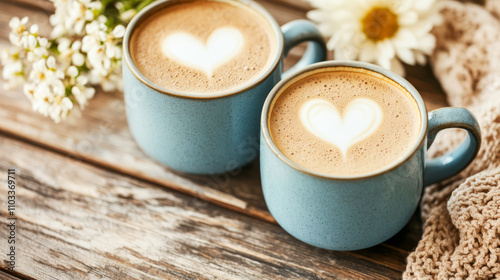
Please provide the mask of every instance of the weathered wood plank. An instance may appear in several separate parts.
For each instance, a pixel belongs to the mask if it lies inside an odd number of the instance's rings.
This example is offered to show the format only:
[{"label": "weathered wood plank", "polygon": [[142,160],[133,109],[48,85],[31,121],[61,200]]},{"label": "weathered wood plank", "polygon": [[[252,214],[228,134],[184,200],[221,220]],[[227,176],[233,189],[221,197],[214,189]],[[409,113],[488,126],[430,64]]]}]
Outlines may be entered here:
[{"label": "weathered wood plank", "polygon": [[[148,158],[135,144],[128,130],[125,117],[124,106],[121,93],[99,93],[86,110],[82,118],[76,117],[62,124],[56,125],[32,111],[28,102],[20,91],[0,91],[0,115],[3,120],[0,124],[0,130],[28,139],[39,144],[84,160],[186,193],[205,199],[219,205],[270,221],[274,220],[267,211],[261,192],[258,166],[255,162],[236,176],[225,174],[218,176],[189,176],[178,174]],[[49,29],[46,12],[24,8],[11,1],[0,3],[0,48],[7,45],[7,22],[10,17],[28,15],[41,25],[41,31],[47,33]],[[410,77],[410,81],[416,85],[427,100],[432,100],[429,107],[437,107],[443,104],[443,95],[434,93],[440,87],[426,68],[412,68],[415,78]],[[268,1],[263,2],[264,6],[274,14],[280,23],[304,17],[305,11],[293,9]],[[293,50],[288,64],[294,63],[304,47]]]},{"label": "weathered wood plank", "polygon": [[[258,0],[261,2],[268,2],[277,4],[283,6],[285,6],[299,10],[308,10],[312,8],[307,1],[303,0]],[[50,0],[16,0],[20,5],[24,5],[27,7],[49,11],[53,11],[53,5]]]},{"label": "weathered wood plank", "polygon": [[[433,110],[448,105],[442,89],[429,66],[425,67],[417,66],[406,66],[407,73],[407,79],[417,88],[424,99],[429,110]],[[274,15],[280,25],[282,25],[293,20],[306,18],[306,12],[313,8],[306,0],[256,0],[260,3]],[[17,0],[14,2],[17,6],[24,5],[24,10],[28,9],[25,7],[35,8],[37,14],[30,16],[34,18],[35,22],[47,22],[47,16],[53,9],[53,4],[48,0]],[[305,48],[305,44],[302,45],[292,50],[285,64],[285,69],[295,63],[302,54]],[[0,26],[7,23],[10,17],[0,17]],[[0,38],[7,38],[6,34],[7,28],[0,29]],[[328,59],[333,59],[333,55],[330,51]]]},{"label": "weathered wood plank", "polygon": [[[10,29],[8,24],[12,17],[16,16],[21,18],[25,16],[30,16],[30,22],[36,23],[43,27],[41,31],[42,35],[46,36],[50,33],[49,24],[49,17],[52,12],[42,9],[32,9],[30,5],[25,5],[24,3],[15,1],[0,1],[0,37],[3,45],[5,43],[2,41],[8,42],[8,37]],[[4,46],[1,46],[0,49],[3,49]],[[33,2],[35,1],[28,0],[27,1]],[[49,2],[50,5],[54,5],[53,4]],[[42,3],[47,1],[43,0]]]},{"label": "weathered wood plank", "polygon": [[[446,97],[439,83],[433,74],[430,66],[406,66],[407,75],[406,77],[417,89],[424,99],[429,110],[433,110],[447,105]],[[286,0],[268,0],[266,1],[258,1],[275,16],[279,24],[283,24],[296,19],[306,19],[306,12],[312,8],[306,1]],[[286,60],[288,66],[289,65],[295,63],[305,50],[305,44],[302,45],[294,49],[290,52],[290,58]],[[333,59],[333,53],[329,52],[328,57],[329,61]]]},{"label": "weathered wood plank", "polygon": [[[17,271],[38,279],[90,279],[99,278],[122,279],[153,279],[158,278],[199,279],[398,279],[405,266],[406,251],[384,245],[365,250],[350,252],[337,252],[318,249],[300,242],[286,233],[278,226],[215,206],[197,198],[166,190],[161,187],[126,176],[120,175],[56,153],[0,135],[0,170],[16,168],[17,231],[16,235]],[[0,241],[3,245],[7,237],[7,231],[0,231]],[[0,176],[0,185],[6,186],[6,176]],[[6,205],[6,196],[0,195],[0,205]],[[6,225],[6,219],[1,218],[0,225],[3,229]],[[0,216],[6,217],[6,209],[1,207]]]},{"label": "weathered wood plank", "polygon": [[266,0],[269,2],[274,2],[283,6],[292,7],[296,8],[297,9],[307,11],[313,8],[311,6],[306,0]]},{"label": "weathered wood plank", "polygon": [[[258,164],[254,163],[240,172],[236,177],[236,173],[213,176],[189,176],[178,174],[155,162],[144,154],[132,139],[126,123],[125,110],[122,94],[118,92],[108,93],[99,93],[86,110],[82,118],[76,117],[64,123],[57,125],[36,113],[32,112],[31,107],[20,90],[14,91],[0,90],[0,116],[3,120],[0,124],[0,130],[28,139],[42,145],[66,154],[152,182],[166,186],[248,214],[272,222],[273,219],[266,209],[261,190]],[[21,9],[9,2],[0,2],[0,18],[9,18],[13,16],[30,15],[37,12],[26,9]],[[7,46],[6,37],[0,37],[0,48]],[[47,22],[40,22],[42,32],[48,29]],[[0,30],[6,29],[6,25],[1,25]]]},{"label": "weathered wood plank", "polygon": [[[153,183],[180,191],[246,214],[270,221],[273,219],[266,210],[260,188],[260,180],[258,174],[258,164],[254,163],[247,168],[243,169],[241,174],[234,176],[228,174],[211,177],[189,177],[177,174],[155,163],[144,155],[135,145],[126,127],[122,97],[120,93],[99,93],[85,112],[83,118],[71,120],[64,124],[54,125],[48,120],[32,112],[22,93],[1,91],[0,96],[0,118],[5,121],[0,124],[0,130],[7,132],[42,146],[68,155],[68,158],[75,158]],[[397,235],[386,243],[373,249],[354,252],[355,258],[347,258],[352,253],[340,253],[316,249],[313,254],[328,258],[341,258],[334,261],[350,268],[342,275],[344,267],[339,268],[335,278],[358,278],[357,266],[350,262],[360,263],[360,259],[367,263],[391,268],[388,278],[374,278],[370,277],[366,279],[391,279],[395,274],[393,270],[403,270],[407,250],[411,250],[420,236],[421,232],[420,222],[416,214],[413,221]],[[408,67],[409,79],[417,88],[424,97],[429,109],[440,107],[446,104],[442,91],[429,68]],[[9,3],[0,3],[0,39],[0,45],[5,44],[8,19],[14,15],[22,16],[34,12],[17,5],[13,5]],[[306,13],[295,8],[283,7],[276,4],[282,0],[276,0],[263,3],[277,18],[281,24],[296,18],[303,18]],[[305,47],[301,46],[292,51],[291,58],[287,60],[287,66],[296,61]],[[47,27],[47,16],[43,14],[34,14],[35,22]],[[196,204],[207,206],[204,201],[195,199]],[[12,6],[12,10],[5,10],[2,5]],[[292,250],[299,250],[295,246]]]},{"label": "weathered wood plank", "polygon": [[15,0],[16,4],[20,6],[23,6],[30,9],[43,10],[49,13],[53,12],[54,10],[54,5],[51,0]]},{"label": "weathered wood plank", "polygon": [[13,275],[9,273],[5,272],[1,269],[0,270],[0,279],[5,280],[21,280],[21,278],[16,277]]}]

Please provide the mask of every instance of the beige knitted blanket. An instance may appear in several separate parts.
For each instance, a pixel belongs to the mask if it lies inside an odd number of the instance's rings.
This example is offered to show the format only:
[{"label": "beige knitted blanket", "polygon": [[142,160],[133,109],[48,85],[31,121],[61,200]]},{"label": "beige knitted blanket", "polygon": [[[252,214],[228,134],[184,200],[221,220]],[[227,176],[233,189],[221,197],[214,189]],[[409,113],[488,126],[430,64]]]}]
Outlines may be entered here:
[{"label": "beige knitted blanket", "polygon": [[[450,180],[426,188],[422,201],[422,214],[424,225],[424,232],[422,238],[414,252],[409,255],[403,279],[500,279],[500,0],[486,0],[484,7],[470,3],[466,4],[453,1],[442,1],[442,13],[444,17],[444,23],[436,28],[437,46],[431,61],[435,73],[447,94],[450,105],[468,108],[478,118],[482,131],[482,146],[477,157],[467,169]],[[457,146],[463,138],[464,133],[460,131],[451,131],[438,137],[430,152],[430,156],[437,156]]]}]

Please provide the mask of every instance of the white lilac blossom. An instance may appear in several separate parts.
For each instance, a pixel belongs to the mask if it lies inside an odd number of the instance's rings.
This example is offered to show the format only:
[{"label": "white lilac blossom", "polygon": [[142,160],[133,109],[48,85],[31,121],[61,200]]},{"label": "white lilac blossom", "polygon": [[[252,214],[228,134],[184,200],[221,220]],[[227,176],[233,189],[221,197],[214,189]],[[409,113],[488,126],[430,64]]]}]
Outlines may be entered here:
[{"label": "white lilac blossom", "polygon": [[6,49],[2,50],[1,59],[4,66],[2,70],[2,78],[8,82],[4,85],[6,89],[12,89],[19,86],[24,83],[25,79],[23,65],[21,58],[21,53],[13,48],[11,49]]},{"label": "white lilac blossom", "polygon": [[50,22],[53,27],[51,35],[52,38],[58,38],[64,36],[69,36],[76,35],[83,36],[86,24],[96,19],[98,12],[102,7],[101,1],[79,0],[53,0],[55,7],[55,13],[50,16]]},{"label": "white lilac blossom", "polygon": [[58,122],[65,119],[75,109],[83,110],[96,93],[94,86],[100,86],[104,92],[122,88],[121,65],[122,52],[121,47],[126,25],[139,10],[154,0],[97,1],[90,0],[52,0],[55,7],[55,13],[49,17],[52,28],[49,39],[39,35],[39,27],[35,24],[28,27],[28,18],[12,18],[9,24],[11,31],[9,35],[11,47],[1,51],[2,77],[5,81],[4,86],[9,89],[23,85],[24,93],[30,101],[34,110]]},{"label": "white lilac blossom", "polygon": [[116,26],[112,32],[108,32],[108,29],[103,22],[95,21],[86,26],[86,31],[87,35],[82,39],[82,51],[86,53],[90,70],[89,75],[91,83],[100,85],[105,90],[113,90],[117,88],[121,89],[121,82],[118,82],[120,77],[122,52],[121,48],[118,44],[123,39],[125,28],[121,25]]},{"label": "white lilac blossom", "polygon": [[9,25],[11,31],[9,35],[9,39],[12,44],[18,44],[19,41],[22,36],[26,30],[26,25],[28,21],[28,17],[25,17],[21,19],[17,18],[19,17],[15,17],[10,20]]},{"label": "white lilac blossom", "polygon": [[137,14],[137,10],[133,9],[126,10],[125,5],[124,6],[123,2],[116,2],[115,5],[116,9],[119,11],[120,15],[120,20],[123,22],[128,22]]},{"label": "white lilac blossom", "polygon": [[327,45],[329,49],[334,51],[335,59],[358,60],[377,64],[404,76],[404,69],[401,61],[410,65],[426,63],[426,55],[430,55],[435,45],[435,38],[430,32],[434,25],[440,22],[440,16],[436,7],[437,0],[308,0],[315,9],[309,12],[308,17],[318,23],[319,29],[326,37],[330,37]]},{"label": "white lilac blossom", "polygon": [[95,93],[95,89],[90,87],[85,87],[88,82],[88,78],[83,75],[79,75],[77,68],[74,66],[70,66],[67,70],[67,75],[71,80],[71,93],[82,111],[87,104],[89,99],[93,98]]},{"label": "white lilac blossom", "polygon": [[79,67],[84,65],[85,61],[85,56],[80,52],[82,43],[79,39],[72,42],[69,38],[61,38],[58,42],[57,49],[59,53],[58,57],[61,62],[68,65],[73,65]]}]

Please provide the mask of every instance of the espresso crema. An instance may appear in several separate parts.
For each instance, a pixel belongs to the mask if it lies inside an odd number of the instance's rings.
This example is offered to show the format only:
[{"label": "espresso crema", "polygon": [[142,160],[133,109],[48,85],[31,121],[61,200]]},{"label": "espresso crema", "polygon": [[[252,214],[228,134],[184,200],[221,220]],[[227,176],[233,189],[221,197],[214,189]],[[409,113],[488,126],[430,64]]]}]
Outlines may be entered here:
[{"label": "espresso crema", "polygon": [[347,176],[359,176],[381,170],[409,154],[417,141],[421,122],[418,107],[410,93],[393,81],[377,73],[362,69],[345,67],[336,67],[327,69],[293,81],[280,92],[270,111],[269,120],[269,128],[272,139],[285,156],[305,168],[328,175]]},{"label": "espresso crema", "polygon": [[242,4],[229,1],[198,1],[174,2],[153,13],[137,26],[132,35],[129,46],[133,62],[141,73],[152,82],[170,91],[191,94],[217,95],[242,89],[259,79],[271,65],[276,55],[276,40],[271,26],[263,16]]}]

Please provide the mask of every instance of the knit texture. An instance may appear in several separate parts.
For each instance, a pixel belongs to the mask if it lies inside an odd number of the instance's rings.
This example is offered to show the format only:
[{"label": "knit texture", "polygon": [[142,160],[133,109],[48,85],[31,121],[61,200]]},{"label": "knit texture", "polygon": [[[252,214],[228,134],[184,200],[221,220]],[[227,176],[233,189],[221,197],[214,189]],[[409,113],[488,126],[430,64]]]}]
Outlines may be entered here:
[{"label": "knit texture", "polygon": [[[450,105],[468,108],[478,119],[482,132],[482,146],[476,159],[462,172],[453,178],[425,189],[421,205],[424,230],[422,238],[414,252],[409,255],[403,279],[500,279],[500,0],[487,0],[484,7],[475,4],[452,1],[440,1],[444,22],[433,30],[438,41],[431,61],[433,69],[447,95]],[[462,131],[452,130],[441,133],[429,152],[429,156],[439,156],[456,147],[466,134]]]}]

